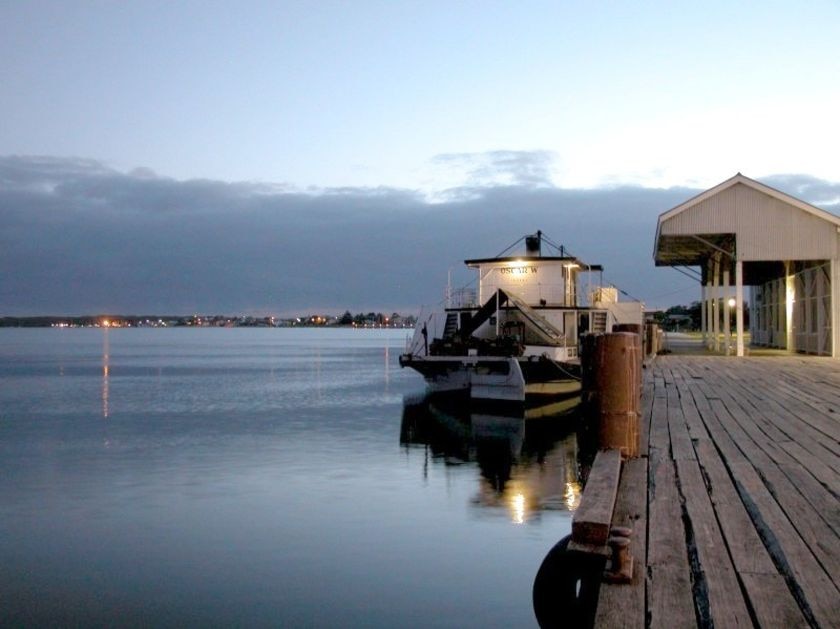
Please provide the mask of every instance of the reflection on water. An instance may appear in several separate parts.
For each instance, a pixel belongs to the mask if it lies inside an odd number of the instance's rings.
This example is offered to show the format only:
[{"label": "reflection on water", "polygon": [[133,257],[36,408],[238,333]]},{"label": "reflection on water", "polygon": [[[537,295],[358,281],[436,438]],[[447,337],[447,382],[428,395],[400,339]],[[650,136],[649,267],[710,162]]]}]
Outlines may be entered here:
[{"label": "reflection on water", "polygon": [[536,430],[540,423],[490,414],[437,413],[404,404],[405,396],[424,387],[422,377],[396,363],[406,333],[400,330],[278,329],[0,329],[0,626],[104,626],[533,627],[531,596],[534,569],[570,525],[563,479],[538,479],[565,474],[563,451],[576,448],[566,429]]},{"label": "reflection on water", "polygon": [[427,396],[419,399],[406,398],[404,405],[400,440],[404,447],[424,446],[426,454],[424,473],[428,474],[428,463],[450,466],[476,463],[481,473],[478,487],[471,503],[478,508],[505,510],[513,523],[522,524],[537,517],[540,512],[549,510],[572,511],[577,508],[580,499],[581,481],[578,460],[577,417],[573,415],[540,415],[541,419],[527,419],[522,411],[504,414],[497,410],[480,412]]},{"label": "reflection on water", "polygon": [[102,410],[103,418],[109,418],[109,390],[110,352],[109,329],[104,327],[103,332],[103,343],[102,362],[103,366],[102,387]]}]

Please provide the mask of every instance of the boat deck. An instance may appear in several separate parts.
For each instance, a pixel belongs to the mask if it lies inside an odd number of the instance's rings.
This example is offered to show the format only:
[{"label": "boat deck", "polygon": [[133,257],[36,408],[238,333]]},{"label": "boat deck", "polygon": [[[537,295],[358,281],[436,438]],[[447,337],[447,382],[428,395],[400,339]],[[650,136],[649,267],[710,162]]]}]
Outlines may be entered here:
[{"label": "boat deck", "polygon": [[840,411],[840,360],[799,356],[732,358],[699,355],[660,356],[646,369],[643,400],[642,457],[624,464],[612,525],[633,527],[634,581],[629,585],[601,585],[595,624],[600,627],[840,627]]}]

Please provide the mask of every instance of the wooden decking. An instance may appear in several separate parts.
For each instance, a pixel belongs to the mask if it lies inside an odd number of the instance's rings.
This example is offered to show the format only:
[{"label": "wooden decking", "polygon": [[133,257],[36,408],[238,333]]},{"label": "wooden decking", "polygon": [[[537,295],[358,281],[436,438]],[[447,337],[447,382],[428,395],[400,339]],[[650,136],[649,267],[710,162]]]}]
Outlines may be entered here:
[{"label": "wooden decking", "polygon": [[633,527],[634,581],[632,585],[602,585],[596,617],[596,627],[840,627],[840,361],[799,356],[746,358],[671,355],[657,358],[646,370],[643,400],[642,458],[625,462],[612,524]]}]

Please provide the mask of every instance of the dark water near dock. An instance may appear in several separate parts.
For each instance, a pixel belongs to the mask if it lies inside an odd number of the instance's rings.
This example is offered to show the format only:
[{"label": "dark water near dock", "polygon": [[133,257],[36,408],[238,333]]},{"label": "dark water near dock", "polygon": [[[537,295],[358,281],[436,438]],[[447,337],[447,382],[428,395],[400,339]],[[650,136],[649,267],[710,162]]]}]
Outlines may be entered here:
[{"label": "dark water near dock", "polygon": [[578,494],[575,436],[559,421],[512,419],[486,412],[469,415],[421,401],[422,378],[396,365],[407,335],[405,330],[289,329],[0,329],[0,625],[118,625],[423,626],[535,626],[530,594],[534,576],[547,550],[569,530],[570,512]]}]

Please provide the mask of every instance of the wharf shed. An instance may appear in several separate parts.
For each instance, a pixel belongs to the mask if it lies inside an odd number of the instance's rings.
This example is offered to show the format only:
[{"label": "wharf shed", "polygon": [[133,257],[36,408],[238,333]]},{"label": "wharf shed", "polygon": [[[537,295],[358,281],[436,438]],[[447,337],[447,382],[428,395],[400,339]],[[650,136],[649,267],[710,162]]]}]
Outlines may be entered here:
[{"label": "wharf shed", "polygon": [[705,344],[712,350],[730,352],[730,308],[734,303],[736,335],[735,351],[738,356],[744,355],[744,286],[750,286],[750,336],[752,345],[840,358],[840,218],[828,212],[738,173],[733,177],[660,215],[657,224],[654,257],[656,266],[700,267],[701,295],[701,325]]}]

